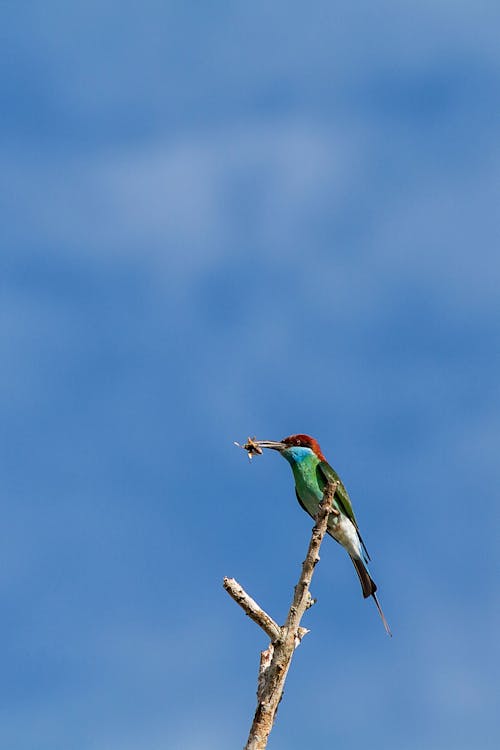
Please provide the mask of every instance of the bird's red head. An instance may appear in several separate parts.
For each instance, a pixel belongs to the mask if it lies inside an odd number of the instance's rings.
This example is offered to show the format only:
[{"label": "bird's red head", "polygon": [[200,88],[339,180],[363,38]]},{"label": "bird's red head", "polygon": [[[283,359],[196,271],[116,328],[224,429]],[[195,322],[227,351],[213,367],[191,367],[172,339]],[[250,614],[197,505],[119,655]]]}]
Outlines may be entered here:
[{"label": "bird's red head", "polygon": [[310,448],[318,457],[322,461],[326,461],[326,459],[322,452],[318,441],[310,436],[305,434],[296,434],[284,438],[281,442],[288,446],[297,446]]}]

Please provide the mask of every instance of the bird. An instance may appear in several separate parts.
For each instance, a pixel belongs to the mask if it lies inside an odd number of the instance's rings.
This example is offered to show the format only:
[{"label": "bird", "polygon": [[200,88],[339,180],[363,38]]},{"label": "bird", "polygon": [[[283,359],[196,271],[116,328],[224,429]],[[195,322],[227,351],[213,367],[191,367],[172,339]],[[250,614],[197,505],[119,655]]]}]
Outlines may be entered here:
[{"label": "bird", "polygon": [[377,588],[367,569],[370,557],[360,532],[348,493],[338,475],[327,461],[316,439],[306,434],[293,434],[280,441],[254,440],[248,444],[249,456],[254,452],[261,452],[264,448],[278,451],[290,464],[294,476],[296,497],[300,505],[310,516],[315,519],[327,482],[338,482],[333,501],[333,511],[329,515],[327,533],[346,550],[353,563],[360,582],[364,598],[373,598],[388,636],[392,634],[376,594]]}]

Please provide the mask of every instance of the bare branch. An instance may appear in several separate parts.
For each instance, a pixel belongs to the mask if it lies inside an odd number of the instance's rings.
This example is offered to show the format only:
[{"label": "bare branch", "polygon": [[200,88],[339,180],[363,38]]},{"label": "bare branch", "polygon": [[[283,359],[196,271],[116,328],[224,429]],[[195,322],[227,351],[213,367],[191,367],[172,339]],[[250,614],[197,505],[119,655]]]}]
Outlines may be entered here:
[{"label": "bare branch", "polygon": [[235,579],[225,577],[223,581],[223,585],[225,589],[234,600],[240,605],[247,615],[263,629],[273,642],[277,640],[281,637],[281,628],[245,591]]},{"label": "bare branch", "polygon": [[318,511],[306,557],[303,563],[300,578],[294,590],[294,594],[285,625],[280,628],[272,618],[259,607],[234,579],[224,578],[224,587],[232,597],[244,610],[268,635],[272,639],[269,648],[261,653],[258,682],[257,697],[258,702],[245,750],[265,750],[283,692],[285,680],[295,649],[308,630],[300,626],[301,619],[306,610],[316,602],[310,595],[309,588],[316,564],[319,560],[319,550],[327,529],[328,519],[330,512],[335,512],[332,506],[333,498],[339,481],[327,483]]},{"label": "bare branch", "polygon": [[332,508],[332,501],[339,482],[335,482],[327,484],[317,515],[306,557],[303,563],[300,578],[295,588],[293,600],[289,611],[286,623],[282,628],[283,638],[275,644],[274,653],[261,688],[258,692],[258,703],[245,750],[265,750],[268,738],[273,725],[277,709],[283,693],[283,688],[299,635],[298,629],[302,616],[311,603],[309,588],[315,566],[319,560],[319,550],[327,529],[328,517]]}]

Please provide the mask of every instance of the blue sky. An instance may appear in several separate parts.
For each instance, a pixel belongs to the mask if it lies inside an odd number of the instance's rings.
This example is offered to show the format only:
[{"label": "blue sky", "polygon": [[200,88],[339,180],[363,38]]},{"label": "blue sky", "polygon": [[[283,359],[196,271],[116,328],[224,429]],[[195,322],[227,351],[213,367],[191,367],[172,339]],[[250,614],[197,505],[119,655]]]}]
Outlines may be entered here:
[{"label": "blue sky", "polygon": [[316,436],[350,491],[394,638],[387,640],[373,605],[362,600],[352,565],[336,544],[325,543],[312,589],[319,602],[305,617],[311,632],[296,654],[269,747],[278,750],[307,747],[490,750],[498,744],[498,511],[500,416],[499,92],[498,3],[418,3],[261,3],[22,3],[2,5],[1,139],[2,249],[0,260],[1,421],[0,632],[2,647],[0,746],[18,750],[223,750],[244,745],[254,708],[258,654],[267,641],[221,590],[223,575],[235,576],[278,621],[284,619],[312,526],[295,501],[289,467],[275,454],[249,463],[231,443],[252,434],[273,440],[302,430]]}]

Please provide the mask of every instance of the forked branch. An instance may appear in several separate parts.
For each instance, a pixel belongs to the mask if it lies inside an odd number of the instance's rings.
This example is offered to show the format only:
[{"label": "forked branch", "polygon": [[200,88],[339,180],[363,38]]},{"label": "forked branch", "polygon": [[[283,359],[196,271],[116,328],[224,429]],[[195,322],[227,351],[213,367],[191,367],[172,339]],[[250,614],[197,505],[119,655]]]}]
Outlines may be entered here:
[{"label": "forked branch", "polygon": [[302,638],[309,631],[299,626],[305,611],[315,602],[310,595],[309,589],[315,566],[319,560],[319,550],[327,529],[328,518],[332,508],[332,503],[338,482],[330,482],[326,487],[320,504],[308,549],[285,624],[280,627],[242,588],[234,579],[224,578],[224,587],[232,597],[244,610],[267,634],[272,639],[268,649],[261,653],[257,694],[257,706],[245,750],[264,750],[275,719],[277,709],[282,696],[287,673],[295,650]]}]

